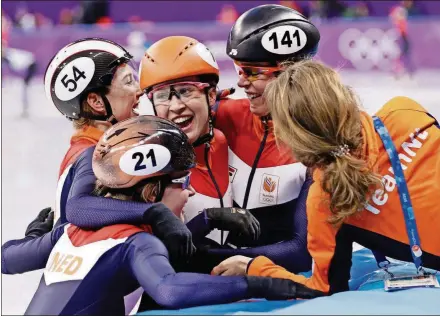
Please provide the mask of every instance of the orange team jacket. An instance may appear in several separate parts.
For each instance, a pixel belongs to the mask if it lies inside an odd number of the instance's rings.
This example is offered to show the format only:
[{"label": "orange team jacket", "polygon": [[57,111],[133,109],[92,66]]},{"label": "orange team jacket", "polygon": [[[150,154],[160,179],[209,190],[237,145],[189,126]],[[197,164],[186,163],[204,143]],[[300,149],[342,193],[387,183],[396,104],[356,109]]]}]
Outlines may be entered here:
[{"label": "orange team jacket", "polygon": [[[314,172],[314,183],[311,187],[307,201],[308,229],[307,245],[313,260],[312,276],[308,278],[293,274],[264,257],[257,257],[249,264],[248,275],[287,278],[315,289],[330,293],[348,290],[353,242],[359,243],[367,248],[379,251],[390,257],[406,261],[413,262],[403,214],[394,175],[388,155],[379,136],[375,131],[371,117],[362,112],[362,132],[364,140],[364,153],[368,158],[368,165],[382,175],[384,191],[377,190],[364,210],[357,215],[351,216],[339,227],[332,226],[327,221],[331,213],[325,201],[328,197],[320,187],[321,175],[319,169]],[[421,243],[423,266],[440,270],[440,128],[437,121],[421,106],[411,99],[404,97],[395,97],[384,105],[376,115],[383,121],[389,132],[398,152],[411,198]]]}]

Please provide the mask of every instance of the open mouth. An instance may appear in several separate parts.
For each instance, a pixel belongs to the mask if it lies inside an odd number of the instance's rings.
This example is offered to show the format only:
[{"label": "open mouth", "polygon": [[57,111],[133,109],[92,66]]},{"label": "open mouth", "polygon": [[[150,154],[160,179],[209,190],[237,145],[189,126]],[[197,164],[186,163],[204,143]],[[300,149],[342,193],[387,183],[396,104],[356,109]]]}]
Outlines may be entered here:
[{"label": "open mouth", "polygon": [[190,126],[194,118],[193,116],[184,116],[173,119],[172,121],[176,124],[182,129],[184,129]]},{"label": "open mouth", "polygon": [[247,98],[250,100],[253,100],[257,98],[261,97],[261,94],[255,94],[245,93],[247,94]]}]

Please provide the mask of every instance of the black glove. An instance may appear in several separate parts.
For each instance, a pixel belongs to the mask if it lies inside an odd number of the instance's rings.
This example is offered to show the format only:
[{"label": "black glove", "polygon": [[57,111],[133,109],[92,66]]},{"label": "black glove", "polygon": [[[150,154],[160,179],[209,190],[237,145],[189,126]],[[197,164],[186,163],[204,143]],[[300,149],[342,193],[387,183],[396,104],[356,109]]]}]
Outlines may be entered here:
[{"label": "black glove", "polygon": [[39,212],[38,216],[28,225],[25,234],[26,237],[31,237],[36,238],[41,236],[51,231],[53,227],[54,219],[54,213],[51,208],[52,207],[47,207]]},{"label": "black glove", "polygon": [[151,226],[154,234],[156,236],[164,243],[168,250],[171,262],[178,261],[187,262],[194,253],[196,249],[192,242],[192,234],[186,226],[171,210],[161,203],[156,203],[147,210],[144,215],[144,223]]},{"label": "black glove", "polygon": [[303,299],[309,299],[326,295],[325,293],[320,291],[309,288],[299,283],[287,279],[264,277],[246,276],[249,291],[251,296],[257,298],[264,298],[268,300],[283,300],[300,298]]},{"label": "black glove", "polygon": [[255,240],[259,239],[260,233],[260,225],[258,221],[248,210],[239,208],[231,207],[226,208],[209,208],[205,209],[206,215],[210,222],[211,227],[219,229],[233,232],[244,235],[250,237]]}]

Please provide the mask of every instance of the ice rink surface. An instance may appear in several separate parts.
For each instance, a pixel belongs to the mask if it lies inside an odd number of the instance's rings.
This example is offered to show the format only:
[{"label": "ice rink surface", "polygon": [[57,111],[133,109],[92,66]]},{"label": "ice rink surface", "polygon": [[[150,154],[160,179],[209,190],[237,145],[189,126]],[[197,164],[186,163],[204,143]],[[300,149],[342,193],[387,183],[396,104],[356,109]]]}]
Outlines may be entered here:
[{"label": "ice rink surface", "polygon": [[[70,136],[73,131],[72,124],[56,110],[49,105],[45,97],[41,78],[34,79],[29,90],[30,110],[30,117],[26,119],[19,118],[22,107],[21,95],[22,83],[20,79],[3,78],[1,107],[2,131],[2,152],[1,156],[2,168],[2,212],[1,232],[2,242],[23,237],[27,224],[34,219],[40,210],[55,203],[55,193],[58,171],[61,161],[69,145]],[[341,72],[345,82],[355,88],[360,97],[364,107],[369,113],[373,113],[392,97],[399,95],[411,97],[420,103],[440,121],[440,70],[427,70],[416,73],[413,79],[403,78],[397,81],[391,75],[382,73],[362,73],[354,71],[345,71]],[[1,313],[7,315],[13,314],[18,315],[23,314],[37,287],[42,272],[38,271],[20,275],[12,276],[2,275],[1,300],[2,304]],[[223,73],[220,88],[235,86],[236,77],[235,73]],[[141,108],[145,114],[150,113],[149,105],[144,99]],[[237,89],[234,97],[239,98],[244,96],[243,90]]]}]

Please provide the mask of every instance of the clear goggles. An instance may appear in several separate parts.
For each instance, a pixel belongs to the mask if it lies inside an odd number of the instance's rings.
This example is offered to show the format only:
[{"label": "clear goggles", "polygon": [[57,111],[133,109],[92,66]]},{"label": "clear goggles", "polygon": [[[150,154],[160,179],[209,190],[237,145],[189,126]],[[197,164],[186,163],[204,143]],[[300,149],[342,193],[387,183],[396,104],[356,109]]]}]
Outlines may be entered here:
[{"label": "clear goggles", "polygon": [[139,86],[139,75],[137,71],[138,67],[137,63],[132,59],[120,58],[110,64],[111,70],[107,74],[103,75],[100,79],[103,84],[109,86],[111,85],[113,80],[116,76],[119,79],[117,85],[121,86],[122,85],[135,85]]},{"label": "clear goggles", "polygon": [[173,84],[169,84],[160,86],[148,92],[148,97],[155,107],[160,106],[169,106],[173,95],[174,95],[184,103],[188,102],[190,100],[199,96],[200,92],[205,88],[209,87],[211,85],[207,83],[195,82],[189,82],[181,82]]},{"label": "clear goggles", "polygon": [[188,189],[188,188],[190,185],[191,172],[188,172],[188,174],[184,176],[179,178],[171,179],[171,183],[176,184],[181,184],[183,190]]},{"label": "clear goggles", "polygon": [[281,68],[277,66],[270,67],[262,66],[247,66],[236,64],[234,61],[234,66],[236,71],[239,76],[242,76],[247,80],[251,82],[261,79],[261,75],[264,75],[269,76],[281,70]]}]

